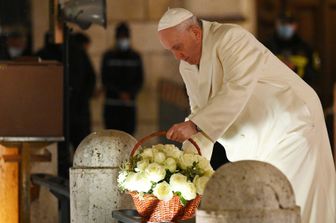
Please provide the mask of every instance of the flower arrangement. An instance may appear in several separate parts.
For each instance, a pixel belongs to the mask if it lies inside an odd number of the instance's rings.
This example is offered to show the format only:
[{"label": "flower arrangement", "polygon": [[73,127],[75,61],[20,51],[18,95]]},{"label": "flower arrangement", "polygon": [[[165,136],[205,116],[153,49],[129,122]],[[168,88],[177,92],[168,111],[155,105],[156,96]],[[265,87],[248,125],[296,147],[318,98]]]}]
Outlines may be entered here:
[{"label": "flower arrangement", "polygon": [[164,201],[168,201],[173,198],[174,195],[177,195],[182,205],[186,205],[188,201],[193,200],[198,195],[202,195],[204,191],[206,184],[213,173],[214,172],[208,160],[200,155],[192,153],[187,153],[170,144],[163,145],[159,144],[151,147],[139,150],[130,160],[123,164],[119,173],[118,180],[119,187],[122,191],[137,192],[141,198],[146,194],[151,194],[160,200]]}]

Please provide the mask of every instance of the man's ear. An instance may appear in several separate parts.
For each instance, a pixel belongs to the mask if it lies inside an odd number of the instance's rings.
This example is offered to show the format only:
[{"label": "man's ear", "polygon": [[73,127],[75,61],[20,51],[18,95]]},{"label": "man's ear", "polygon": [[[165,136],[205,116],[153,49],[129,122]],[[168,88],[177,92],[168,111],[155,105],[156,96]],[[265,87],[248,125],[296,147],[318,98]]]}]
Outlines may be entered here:
[{"label": "man's ear", "polygon": [[194,38],[197,40],[201,40],[202,34],[202,32],[201,28],[195,25],[191,25],[189,28],[189,30]]}]

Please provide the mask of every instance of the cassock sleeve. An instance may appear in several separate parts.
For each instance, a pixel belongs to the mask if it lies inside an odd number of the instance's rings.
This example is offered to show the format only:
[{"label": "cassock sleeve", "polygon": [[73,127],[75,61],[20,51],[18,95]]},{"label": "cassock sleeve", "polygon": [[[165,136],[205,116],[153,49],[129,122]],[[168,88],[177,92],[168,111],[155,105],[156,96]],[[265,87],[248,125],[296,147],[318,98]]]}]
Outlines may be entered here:
[{"label": "cassock sleeve", "polygon": [[[186,121],[190,119],[193,115],[199,108],[196,103],[192,94],[190,91],[190,86],[187,84],[193,80],[188,80],[187,76],[195,75],[191,73],[188,73],[192,71],[186,71],[186,70],[185,66],[186,62],[182,61],[180,63],[179,69],[181,76],[183,80],[186,85],[186,92],[188,96],[190,109],[191,114],[186,118]],[[187,73],[189,74],[186,74]]]},{"label": "cassock sleeve", "polygon": [[190,119],[203,131],[209,136],[212,141],[215,141],[222,136],[237,118],[246,105],[254,89],[260,73],[265,62],[267,49],[253,37],[253,35],[239,27],[235,27],[223,36],[218,46],[213,49],[217,51],[217,61],[219,59],[224,73],[222,83],[221,88],[214,97],[211,98],[206,105],[198,110]]},{"label": "cassock sleeve", "polygon": [[191,114],[187,117],[185,121],[190,120],[192,118],[199,108],[198,107],[194,101],[192,97],[190,97],[190,94],[187,89],[188,99],[189,97],[189,102]]},{"label": "cassock sleeve", "polygon": [[188,96],[189,100],[189,102],[191,113],[188,117],[189,118],[191,118],[195,112],[199,109],[195,102],[194,102],[193,98],[189,96],[191,94],[187,91]]}]

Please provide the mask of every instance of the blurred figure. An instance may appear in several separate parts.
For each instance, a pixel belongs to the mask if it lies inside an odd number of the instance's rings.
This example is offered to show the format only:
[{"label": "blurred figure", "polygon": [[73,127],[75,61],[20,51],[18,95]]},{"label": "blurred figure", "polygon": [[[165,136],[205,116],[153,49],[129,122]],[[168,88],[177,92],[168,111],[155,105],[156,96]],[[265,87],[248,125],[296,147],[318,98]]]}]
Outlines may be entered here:
[{"label": "blurred figure", "polygon": [[[87,50],[89,49],[91,41],[88,36],[82,33],[74,33],[69,35],[69,53],[68,57],[69,69],[69,101],[70,99],[69,108],[69,125],[70,129],[69,142],[72,148],[75,150],[84,138],[91,133],[91,124],[90,101],[91,98],[95,89],[96,81],[96,76],[90,59]],[[44,47],[37,51],[35,55],[44,60],[56,60],[63,63],[63,50],[62,45],[53,43],[50,32],[47,32],[44,37]],[[66,148],[64,142],[58,144],[58,175],[62,177],[68,178],[68,171],[72,164],[70,151],[65,151]]]},{"label": "blurred figure", "polygon": [[318,76],[317,70],[319,65],[319,59],[316,53],[315,54],[311,48],[297,33],[298,23],[294,16],[289,12],[285,12],[279,16],[276,22],[276,29],[274,35],[267,41],[265,45],[280,59],[289,67],[294,71],[307,82],[307,83],[315,88],[316,80]]},{"label": "blurred figure", "polygon": [[3,60],[10,60],[15,59],[19,57],[28,55],[27,52],[27,40],[25,36],[22,32],[14,31],[12,32],[11,32],[7,35],[2,35],[0,38],[0,59]]},{"label": "blurred figure", "polygon": [[[50,32],[46,32],[44,36],[44,46],[35,53],[35,57],[36,56],[42,60],[55,60],[61,62],[63,61],[63,54],[62,45],[60,44],[55,44],[52,37]],[[66,178],[68,178],[68,171],[71,166],[71,158],[70,151],[67,150],[65,142],[59,142],[58,145],[58,176]]]},{"label": "blurred figure", "polygon": [[[318,78],[319,73],[320,61],[318,54],[312,50],[312,48],[299,36],[297,32],[298,26],[298,22],[294,16],[289,12],[285,12],[279,16],[276,22],[276,30],[273,36],[265,45],[280,59],[289,67],[299,75],[307,83],[320,95],[321,89],[319,89],[317,84]],[[333,114],[330,108],[325,108],[325,116],[329,138],[332,145],[333,143]]]},{"label": "blurred figure", "polygon": [[51,34],[50,32],[46,32],[44,36],[44,47],[37,51],[35,55],[44,60],[56,60],[60,62],[62,62],[62,45],[53,43]]},{"label": "blurred figure", "polygon": [[103,55],[101,77],[102,75],[102,84],[106,93],[104,107],[104,115],[105,127],[108,129],[116,129],[124,131],[133,135],[136,127],[136,97],[143,83],[143,67],[141,57],[137,52],[133,50],[130,44],[130,37],[131,37],[128,25],[125,23],[121,23],[117,25],[115,37],[116,39],[116,43],[113,49],[109,50]]},{"label": "blurred figure", "polygon": [[1,34],[0,37],[0,60],[9,60],[10,57],[8,51],[7,40],[7,36],[3,34]]},{"label": "blurred figure", "polygon": [[[87,52],[91,42],[88,36],[82,33],[75,33],[70,35],[69,40],[69,67],[70,101],[70,142],[75,150],[84,137],[91,133],[91,118],[89,102],[95,89],[96,77],[92,64]],[[63,60],[63,54],[62,45],[53,43],[49,32],[45,33],[44,47],[36,52],[36,57],[37,56],[44,60],[56,60],[62,62]]]},{"label": "blurred figure", "polygon": [[90,40],[88,36],[82,33],[75,33],[70,36],[69,55],[69,71],[70,93],[70,142],[75,150],[79,144],[87,135],[91,133],[91,124],[90,103],[90,99],[93,95],[94,89],[95,89],[96,77],[91,61],[88,55],[87,51],[90,45]]}]

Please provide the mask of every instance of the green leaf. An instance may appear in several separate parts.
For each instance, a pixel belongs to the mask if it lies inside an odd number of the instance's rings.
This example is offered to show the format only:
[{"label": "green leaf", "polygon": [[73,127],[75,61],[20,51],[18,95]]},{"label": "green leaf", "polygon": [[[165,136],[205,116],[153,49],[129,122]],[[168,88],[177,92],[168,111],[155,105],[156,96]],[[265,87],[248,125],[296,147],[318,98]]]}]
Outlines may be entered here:
[{"label": "green leaf", "polygon": [[130,158],[129,164],[130,162],[130,166],[129,170],[131,171],[135,171],[134,170],[136,167],[137,166],[137,162],[141,160],[142,158],[140,154],[138,154]]},{"label": "green leaf", "polygon": [[179,198],[180,202],[182,206],[186,206],[187,202],[187,200],[184,200],[186,199],[182,196],[181,192],[176,192],[176,194]]}]

